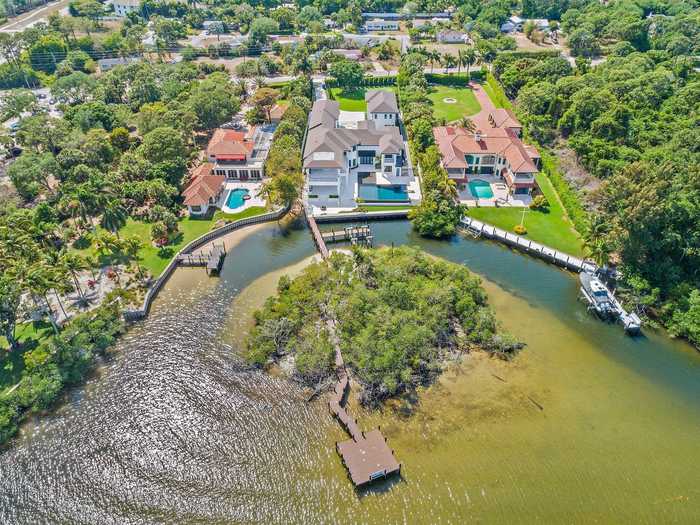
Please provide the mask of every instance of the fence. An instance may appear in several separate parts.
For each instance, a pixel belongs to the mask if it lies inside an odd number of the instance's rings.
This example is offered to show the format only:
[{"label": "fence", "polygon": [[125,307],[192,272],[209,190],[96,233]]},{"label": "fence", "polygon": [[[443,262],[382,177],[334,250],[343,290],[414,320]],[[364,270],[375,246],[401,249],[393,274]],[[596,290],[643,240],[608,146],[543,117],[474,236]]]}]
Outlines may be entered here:
[{"label": "fence", "polygon": [[289,209],[288,207],[279,210],[256,216],[242,219],[232,222],[220,228],[208,232],[192,241],[185,246],[176,254],[173,257],[152,286],[147,292],[141,308],[137,310],[128,310],[124,311],[124,317],[129,321],[144,318],[148,313],[152,302],[155,298],[164,284],[178,265],[180,256],[190,253],[211,241],[244,226],[280,219]]}]

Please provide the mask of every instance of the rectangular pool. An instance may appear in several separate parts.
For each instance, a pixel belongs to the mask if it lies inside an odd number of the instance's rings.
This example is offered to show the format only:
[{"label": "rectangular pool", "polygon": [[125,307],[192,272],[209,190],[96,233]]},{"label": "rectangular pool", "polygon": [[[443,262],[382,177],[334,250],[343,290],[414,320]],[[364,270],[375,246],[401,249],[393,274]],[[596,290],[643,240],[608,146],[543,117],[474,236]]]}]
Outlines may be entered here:
[{"label": "rectangular pool", "polygon": [[401,185],[387,186],[382,186],[362,184],[359,187],[359,197],[366,201],[395,202],[404,202],[409,201],[408,193],[406,190],[406,186]]}]

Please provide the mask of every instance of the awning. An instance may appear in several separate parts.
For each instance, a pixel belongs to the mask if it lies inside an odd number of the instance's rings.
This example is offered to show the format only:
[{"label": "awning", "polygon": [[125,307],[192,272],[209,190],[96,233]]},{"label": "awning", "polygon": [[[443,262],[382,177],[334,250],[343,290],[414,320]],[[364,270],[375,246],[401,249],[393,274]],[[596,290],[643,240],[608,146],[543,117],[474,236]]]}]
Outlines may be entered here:
[{"label": "awning", "polygon": [[217,160],[226,161],[244,161],[245,159],[245,155],[241,154],[226,154],[224,155],[217,155],[216,158]]}]

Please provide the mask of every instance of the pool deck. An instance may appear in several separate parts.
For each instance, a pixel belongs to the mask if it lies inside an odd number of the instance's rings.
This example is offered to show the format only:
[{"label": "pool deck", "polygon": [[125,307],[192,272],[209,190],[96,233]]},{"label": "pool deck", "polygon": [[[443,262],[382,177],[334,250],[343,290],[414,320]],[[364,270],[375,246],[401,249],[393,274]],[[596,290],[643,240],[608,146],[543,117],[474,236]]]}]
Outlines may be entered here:
[{"label": "pool deck", "polygon": [[[235,181],[231,180],[226,182],[218,206],[224,213],[238,213],[248,208],[255,206],[266,206],[265,198],[258,196],[258,193],[262,185],[262,181],[257,181],[253,182],[247,181]],[[242,206],[235,208],[229,208],[226,204],[227,199],[230,191],[237,188],[247,189],[251,198],[245,201]]]},{"label": "pool deck", "polygon": [[458,189],[459,199],[461,204],[474,207],[478,206],[487,207],[528,207],[533,198],[529,195],[511,195],[503,181],[495,177],[486,175],[479,175],[477,180],[482,180],[490,184],[493,193],[493,197],[487,198],[481,198],[471,193],[468,184],[459,184]]}]

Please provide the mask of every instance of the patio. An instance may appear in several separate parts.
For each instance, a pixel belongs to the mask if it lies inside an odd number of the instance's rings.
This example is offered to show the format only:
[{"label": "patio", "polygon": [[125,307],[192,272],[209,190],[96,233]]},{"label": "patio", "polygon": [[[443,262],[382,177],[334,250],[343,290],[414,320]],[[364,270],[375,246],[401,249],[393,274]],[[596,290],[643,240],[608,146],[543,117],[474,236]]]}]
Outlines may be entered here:
[{"label": "patio", "polygon": [[[217,205],[224,213],[238,213],[248,208],[259,206],[265,207],[266,203],[264,197],[258,195],[263,181],[248,182],[236,181],[227,181],[224,185],[224,189]],[[244,200],[242,205],[234,208],[227,207],[227,202],[230,191],[236,189],[247,189],[250,199]]]},{"label": "patio", "polygon": [[504,181],[500,178],[481,174],[470,179],[473,181],[480,180],[488,183],[494,196],[487,199],[473,194],[469,187],[468,183],[458,183],[457,186],[460,203],[472,207],[478,206],[491,207],[528,207],[532,199],[531,195],[512,195]]}]

